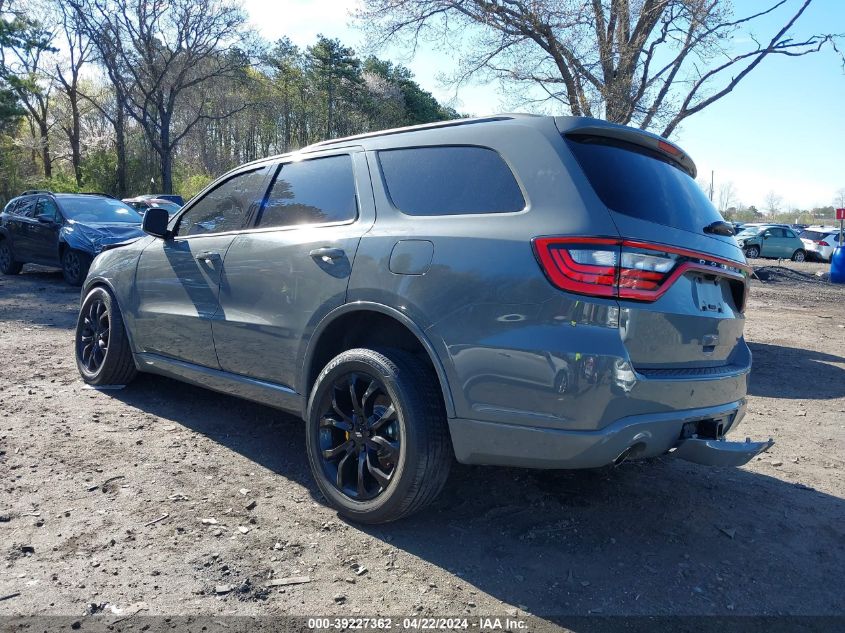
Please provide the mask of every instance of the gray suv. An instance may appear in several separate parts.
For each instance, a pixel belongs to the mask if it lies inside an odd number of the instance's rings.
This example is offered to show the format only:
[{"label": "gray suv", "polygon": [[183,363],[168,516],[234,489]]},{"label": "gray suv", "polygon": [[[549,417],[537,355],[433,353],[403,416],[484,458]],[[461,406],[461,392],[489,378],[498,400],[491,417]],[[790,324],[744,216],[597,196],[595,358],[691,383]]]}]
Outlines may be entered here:
[{"label": "gray suv", "polygon": [[539,468],[591,468],[667,453],[709,465],[741,465],[771,444],[724,440],[743,416],[751,356],[742,334],[749,270],[728,226],[696,185],[694,162],[673,143],[638,130],[586,118],[504,115],[386,131],[319,143],[297,152],[249,163],[219,178],[171,219],[164,210],[148,209],[142,223],[147,236],[97,256],[84,283],[75,347],[79,372],[92,385],[128,383],[138,371],[161,374],[300,414],[306,422],[306,451],[318,486],[329,503],[348,519],[372,523],[396,520],[426,506],[444,486],[452,462]]}]

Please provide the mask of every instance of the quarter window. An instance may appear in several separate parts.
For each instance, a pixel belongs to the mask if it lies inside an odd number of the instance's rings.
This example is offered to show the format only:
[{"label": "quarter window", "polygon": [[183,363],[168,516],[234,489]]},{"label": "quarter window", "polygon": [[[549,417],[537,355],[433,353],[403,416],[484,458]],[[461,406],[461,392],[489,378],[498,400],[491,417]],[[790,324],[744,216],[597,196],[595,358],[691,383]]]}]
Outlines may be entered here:
[{"label": "quarter window", "polygon": [[253,204],[260,203],[264,193],[262,186],[266,173],[266,169],[262,168],[257,170],[240,173],[227,180],[205,195],[190,207],[180,219],[177,234],[181,236],[199,235],[237,230],[241,228]]},{"label": "quarter window", "polygon": [[357,214],[357,209],[352,161],[348,154],[282,164],[258,223],[259,227],[277,227],[334,223],[354,220]]},{"label": "quarter window", "polygon": [[388,194],[394,206],[406,214],[422,216],[487,213],[503,213],[521,211],[525,206],[525,200],[512,172],[499,154],[492,149],[473,146],[434,146],[380,151],[378,155]]},{"label": "quarter window", "polygon": [[34,217],[36,202],[36,198],[30,197],[20,201],[14,211],[15,215],[26,217]]}]

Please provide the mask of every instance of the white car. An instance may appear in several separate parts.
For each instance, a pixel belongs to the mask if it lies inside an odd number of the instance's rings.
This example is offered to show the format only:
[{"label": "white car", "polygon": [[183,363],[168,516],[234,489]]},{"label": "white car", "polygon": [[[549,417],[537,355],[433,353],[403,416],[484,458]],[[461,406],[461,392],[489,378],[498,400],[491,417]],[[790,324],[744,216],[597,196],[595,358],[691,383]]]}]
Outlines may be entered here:
[{"label": "white car", "polygon": [[809,227],[799,234],[799,236],[804,244],[808,259],[819,259],[823,261],[829,261],[835,248],[837,247],[840,236],[840,231],[838,227],[820,227]]}]

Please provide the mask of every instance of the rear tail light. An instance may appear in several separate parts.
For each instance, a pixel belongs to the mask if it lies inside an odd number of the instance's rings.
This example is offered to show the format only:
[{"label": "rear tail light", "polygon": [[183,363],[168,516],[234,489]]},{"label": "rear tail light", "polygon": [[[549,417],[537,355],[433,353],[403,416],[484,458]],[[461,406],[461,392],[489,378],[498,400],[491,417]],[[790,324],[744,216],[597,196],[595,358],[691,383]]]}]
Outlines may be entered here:
[{"label": "rear tail light", "polygon": [[829,247],[830,245],[827,241],[823,240],[815,242],[820,246]]},{"label": "rear tail light", "polygon": [[681,275],[691,270],[729,278],[742,283],[735,296],[737,305],[742,309],[747,288],[746,277],[751,269],[740,263],[685,249],[630,240],[588,237],[580,238],[541,237],[533,240],[534,250],[543,270],[552,284],[565,291],[594,296],[653,301],[662,296]]}]

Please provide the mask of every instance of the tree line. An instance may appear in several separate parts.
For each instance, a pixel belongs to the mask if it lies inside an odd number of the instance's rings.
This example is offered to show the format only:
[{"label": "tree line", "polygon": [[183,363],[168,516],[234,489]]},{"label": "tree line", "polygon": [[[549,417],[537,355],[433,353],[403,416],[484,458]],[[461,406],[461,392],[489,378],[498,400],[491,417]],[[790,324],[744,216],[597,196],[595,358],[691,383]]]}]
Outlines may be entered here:
[{"label": "tree line", "polygon": [[373,56],[362,58],[339,40],[321,36],[311,46],[299,47],[285,37],[273,43],[264,41],[249,30],[246,16],[236,3],[217,0],[42,0],[36,5],[16,0],[0,0],[0,200],[7,200],[24,189],[47,188],[56,191],[101,191],[122,197],[147,192],[194,194],[219,173],[249,160],[290,151],[324,139],[386,128],[457,118],[458,113],[421,88],[408,68]]}]

